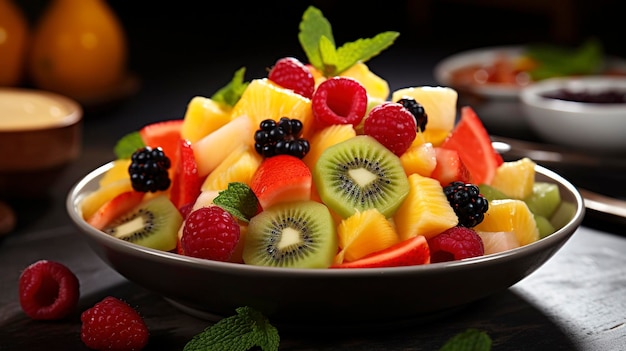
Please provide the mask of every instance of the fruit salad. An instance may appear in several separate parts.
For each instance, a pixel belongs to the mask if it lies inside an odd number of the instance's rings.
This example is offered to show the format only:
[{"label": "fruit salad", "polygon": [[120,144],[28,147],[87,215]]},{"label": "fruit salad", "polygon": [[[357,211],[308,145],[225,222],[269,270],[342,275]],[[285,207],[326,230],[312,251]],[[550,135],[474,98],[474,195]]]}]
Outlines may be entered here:
[{"label": "fruit salad", "polygon": [[437,86],[412,86],[391,91],[388,82],[370,70],[366,61],[391,45],[399,33],[387,32],[336,47],[330,25],[319,10],[310,6],[303,15],[299,37],[308,61],[286,56],[273,63],[267,75],[244,81],[245,67],[235,72],[231,81],[210,97],[196,96],[190,100],[183,118],[155,122],[127,134],[115,145],[116,158],[99,181],[99,188],[86,196],[80,205],[84,221],[107,234],[141,246],[209,260],[274,267],[340,269],[420,265],[479,257],[531,244],[561,228],[573,216],[573,205],[561,200],[558,185],[535,181],[535,163],[529,158],[506,162],[494,149],[480,118],[469,105],[457,109],[457,93],[453,88]]}]

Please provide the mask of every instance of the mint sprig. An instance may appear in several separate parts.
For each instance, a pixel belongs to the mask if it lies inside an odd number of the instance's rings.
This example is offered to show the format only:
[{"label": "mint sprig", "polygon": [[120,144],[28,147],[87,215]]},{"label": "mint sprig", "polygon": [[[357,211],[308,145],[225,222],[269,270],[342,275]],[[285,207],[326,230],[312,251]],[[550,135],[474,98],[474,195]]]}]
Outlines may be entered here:
[{"label": "mint sprig", "polygon": [[227,189],[220,191],[217,196],[212,202],[230,213],[236,218],[246,223],[258,212],[258,200],[255,194],[247,184],[239,182],[233,182],[228,184]]},{"label": "mint sprig", "polygon": [[249,83],[244,81],[244,77],[246,69],[244,66],[235,72],[230,82],[226,85],[214,93],[211,97],[212,100],[223,103],[229,106],[234,106],[238,102]]},{"label": "mint sprig", "polygon": [[488,334],[476,329],[471,328],[454,336],[447,341],[438,351],[491,351],[492,341]]},{"label": "mint sprig", "polygon": [[254,347],[259,347],[264,351],[277,351],[279,348],[280,338],[277,330],[262,313],[248,306],[236,308],[236,315],[224,318],[212,326],[207,328],[202,332],[194,337],[184,347],[184,351],[202,351],[206,350],[219,351],[244,351],[252,349]]},{"label": "mint sprig", "polygon": [[299,27],[300,31],[298,37],[301,45],[309,61],[309,63],[322,72],[324,76],[329,77],[338,75],[358,62],[365,62],[378,54],[391,45],[399,35],[399,32],[389,31],[378,34],[372,38],[359,39],[355,41],[345,43],[338,48],[335,43],[330,22],[325,18],[320,10],[313,6],[309,6],[304,13]]},{"label": "mint sprig", "polygon": [[528,46],[526,50],[526,55],[538,62],[538,66],[529,72],[534,81],[555,77],[574,75],[585,75],[598,73],[603,63],[604,57],[604,51],[600,42],[594,39],[589,39],[577,47],[572,48],[557,46],[549,44],[533,44]]},{"label": "mint sprig", "polygon": [[114,153],[118,159],[129,159],[136,150],[145,146],[145,144],[140,135],[138,131],[134,131],[127,134],[120,138],[114,147]]}]

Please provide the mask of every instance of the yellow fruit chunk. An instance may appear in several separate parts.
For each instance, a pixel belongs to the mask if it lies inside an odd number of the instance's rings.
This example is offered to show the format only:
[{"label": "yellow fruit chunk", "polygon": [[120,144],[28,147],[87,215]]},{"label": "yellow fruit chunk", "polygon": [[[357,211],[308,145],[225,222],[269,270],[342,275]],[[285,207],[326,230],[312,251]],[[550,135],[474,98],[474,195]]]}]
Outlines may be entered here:
[{"label": "yellow fruit chunk", "polygon": [[363,85],[367,92],[368,96],[378,99],[386,100],[389,96],[390,90],[388,82],[379,76],[372,72],[366,64],[362,62],[358,62],[340,74],[340,76],[349,77],[353,78]]},{"label": "yellow fruit chunk", "polygon": [[[288,117],[292,119],[299,119],[303,124],[303,136],[307,138],[310,136],[309,132],[314,122],[314,119],[311,106],[311,100],[296,93],[289,89],[282,88],[272,83],[266,78],[252,80],[234,107],[231,113],[231,118],[236,118],[240,116],[248,116],[252,121],[255,130],[264,119],[272,119],[277,121],[282,117]],[[254,138],[251,134],[249,138]]]},{"label": "yellow fruit chunk", "polygon": [[436,166],[437,161],[436,158],[436,151],[431,143],[420,144],[412,146],[404,153],[400,156],[400,160],[407,176],[417,173],[423,176],[429,177]]},{"label": "yellow fruit chunk", "polygon": [[532,194],[535,180],[535,169],[536,163],[529,158],[525,157],[515,161],[510,161],[502,163],[497,169],[494,177],[491,182],[491,186],[502,192],[509,197],[516,199],[522,199],[526,198]]},{"label": "yellow fruit chunk", "polygon": [[356,260],[374,252],[388,248],[398,242],[398,237],[391,223],[387,220],[383,214],[376,209],[372,208],[361,212],[356,212],[349,217],[341,221],[337,228],[338,242],[340,250],[336,256],[334,263],[337,264]]},{"label": "yellow fruit chunk", "polygon": [[197,96],[191,99],[187,107],[181,128],[181,137],[188,140],[193,143],[199,140],[227,123],[231,118],[230,113],[232,109],[230,106],[217,102],[209,98]]},{"label": "yellow fruit chunk", "polygon": [[226,124],[218,129],[192,144],[192,147],[198,168],[198,175],[202,177],[206,176],[210,173],[235,150],[242,145],[246,144],[251,145],[254,141],[253,134],[255,129],[250,119],[245,116],[241,116],[230,121]]},{"label": "yellow fruit chunk", "polygon": [[255,151],[253,146],[247,145],[242,145],[223,160],[217,168],[207,176],[201,187],[201,191],[210,190],[225,190],[230,182],[240,182],[249,185],[254,173],[258,168],[263,158]]},{"label": "yellow fruit chunk", "polygon": [[310,149],[306,156],[302,159],[310,169],[313,169],[319,157],[328,147],[356,136],[356,132],[354,128],[351,124],[334,124],[326,127],[320,130],[313,135],[310,140]]},{"label": "yellow fruit chunk", "polygon": [[444,194],[442,186],[437,180],[414,173],[408,177],[410,188],[408,195],[393,217],[400,240],[404,240],[418,235],[422,235],[429,239],[449,228],[456,226],[458,223],[458,218]]},{"label": "yellow fruit chunk", "polygon": [[102,205],[121,193],[133,190],[131,185],[130,176],[116,181],[113,181],[104,186],[102,186],[97,190],[85,196],[81,204],[81,210],[83,218],[87,219],[91,218]]},{"label": "yellow fruit chunk", "polygon": [[423,106],[428,117],[428,121],[422,136],[425,142],[430,142],[435,146],[440,145],[455,125],[457,108],[458,93],[453,89],[448,87],[432,86],[421,86],[417,87],[411,87],[395,90],[392,94],[391,100],[395,102],[404,97],[411,97]]},{"label": "yellow fruit chunk", "polygon": [[515,199],[503,199],[501,200],[492,200],[489,204],[489,208],[484,217],[483,221],[473,228],[477,231],[486,232],[514,232],[520,245],[522,246],[539,240],[539,233],[534,216],[524,201]]},{"label": "yellow fruit chunk", "polygon": [[125,179],[130,177],[128,170],[131,163],[131,159],[117,159],[112,162],[113,166],[103,175],[99,182],[100,188],[121,179]]}]

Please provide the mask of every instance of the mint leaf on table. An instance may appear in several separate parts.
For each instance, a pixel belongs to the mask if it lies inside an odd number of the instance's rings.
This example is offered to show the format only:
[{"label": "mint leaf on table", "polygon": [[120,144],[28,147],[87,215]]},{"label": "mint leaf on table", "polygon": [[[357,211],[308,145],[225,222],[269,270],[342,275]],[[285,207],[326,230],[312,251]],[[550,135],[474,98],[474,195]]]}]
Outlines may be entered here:
[{"label": "mint leaf on table", "polygon": [[212,202],[230,213],[236,218],[247,223],[258,211],[258,200],[255,194],[247,184],[239,182],[233,182],[228,184],[227,189],[220,191],[217,196]]},{"label": "mint leaf on table", "polygon": [[244,77],[246,69],[244,66],[235,72],[232,79],[228,84],[217,91],[211,96],[212,100],[223,103],[229,106],[234,106],[241,97],[244,91],[249,83],[244,81]]},{"label": "mint leaf on table", "polygon": [[114,147],[114,152],[118,160],[119,159],[129,159],[136,150],[145,146],[145,144],[140,136],[139,132],[135,131],[125,135],[118,141]]},{"label": "mint leaf on table", "polygon": [[244,351],[249,350],[254,347],[259,347],[264,351],[277,351],[279,348],[280,338],[277,329],[273,326],[263,314],[256,310],[246,306],[237,308],[236,315],[224,318],[215,324],[194,337],[184,347],[183,351],[204,351],[208,350],[215,351]]},{"label": "mint leaf on table", "polygon": [[526,50],[526,55],[534,60],[538,62],[538,66],[529,72],[533,80],[540,80],[555,77],[574,75],[586,75],[598,73],[603,63],[604,55],[603,48],[600,42],[594,39],[589,39],[577,48],[571,48],[546,44],[533,44],[528,46]]},{"label": "mint leaf on table", "polygon": [[365,62],[378,54],[391,45],[399,35],[399,33],[391,31],[381,33],[372,38],[359,39],[355,41],[346,43],[338,49],[335,43],[330,22],[325,18],[320,10],[313,6],[309,6],[304,13],[299,27],[300,31],[298,37],[301,45],[308,59],[309,63],[324,74],[324,76],[329,77],[338,75],[358,62]]},{"label": "mint leaf on table", "polygon": [[484,332],[474,329],[469,329],[456,335],[447,341],[438,351],[491,351],[492,342],[491,338]]}]

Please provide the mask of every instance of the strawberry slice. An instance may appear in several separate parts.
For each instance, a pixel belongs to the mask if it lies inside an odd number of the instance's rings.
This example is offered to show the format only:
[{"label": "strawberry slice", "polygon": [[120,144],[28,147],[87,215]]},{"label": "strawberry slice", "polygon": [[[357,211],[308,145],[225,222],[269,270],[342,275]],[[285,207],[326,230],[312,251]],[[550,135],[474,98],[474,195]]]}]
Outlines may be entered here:
[{"label": "strawberry slice", "polygon": [[179,138],[177,141],[177,149],[176,156],[179,161],[176,165],[173,176],[170,194],[170,199],[175,206],[180,209],[187,204],[195,202],[200,193],[204,178],[199,176],[198,168],[191,143],[187,140]]},{"label": "strawberry slice", "polygon": [[152,148],[161,147],[166,155],[169,159],[174,169],[177,162],[177,153],[181,136],[181,131],[183,119],[175,119],[151,123],[143,127],[139,130],[139,134],[146,145],[152,147]]},{"label": "strawberry slice", "polygon": [[503,162],[502,156],[494,149],[488,133],[483,124],[473,109],[468,106],[461,108],[461,116],[459,121],[449,135],[440,146],[442,148],[456,150],[469,172],[470,176],[470,181],[475,184],[490,184],[496,172],[496,170]]},{"label": "strawberry slice", "polygon": [[432,178],[438,180],[443,187],[455,181],[461,181],[465,183],[470,181],[470,175],[469,171],[462,160],[458,151],[450,149],[445,149],[441,147],[435,147],[435,152],[436,164],[430,176]]},{"label": "strawberry slice", "polygon": [[312,176],[311,171],[301,159],[290,155],[279,155],[264,159],[252,178],[250,187],[257,197],[262,208],[267,209],[272,205],[281,202],[304,200],[310,200],[311,196]]},{"label": "strawberry slice", "polygon": [[430,263],[430,249],[424,236],[419,235],[397,243],[386,249],[372,253],[360,259],[353,261],[331,266],[330,268],[369,268],[392,267],[419,265]]},{"label": "strawberry slice", "polygon": [[114,220],[124,214],[129,212],[138,205],[140,204],[144,197],[145,193],[132,190],[130,191],[122,192],[106,202],[86,221],[95,228],[101,230]]}]

